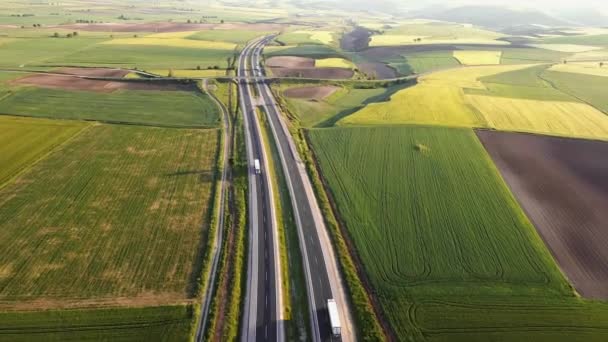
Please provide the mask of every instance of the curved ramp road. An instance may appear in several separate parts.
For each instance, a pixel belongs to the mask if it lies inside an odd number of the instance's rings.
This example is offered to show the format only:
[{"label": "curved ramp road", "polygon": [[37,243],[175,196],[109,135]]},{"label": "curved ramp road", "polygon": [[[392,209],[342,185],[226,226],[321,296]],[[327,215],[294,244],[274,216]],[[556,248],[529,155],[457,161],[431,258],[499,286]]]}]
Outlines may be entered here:
[{"label": "curved ramp road", "polygon": [[[247,285],[242,332],[242,341],[246,342],[259,341],[284,341],[284,331],[282,319],[280,268],[279,264],[277,231],[272,184],[269,177],[268,168],[268,160],[256,114],[256,107],[253,94],[247,80],[250,75],[248,65],[253,45],[250,44],[243,50],[239,58],[238,77],[240,107],[244,117],[244,121],[247,156],[249,167],[248,177],[249,185],[249,231],[250,243],[248,261]],[[257,174],[253,166],[256,159],[260,161],[261,172]]]},{"label": "curved ramp road", "polygon": [[[260,96],[259,102],[263,108],[268,118],[273,136],[278,147],[281,162],[288,186],[294,211],[303,258],[310,311],[313,341],[332,341],[327,300],[332,298],[336,301],[342,325],[342,341],[354,341],[355,339],[350,311],[348,307],[346,294],[332,246],[304,164],[299,157],[293,140],[284,121],[279,108],[268,85],[262,80],[255,81],[257,92]],[[274,36],[268,36],[256,43],[251,54],[253,69],[256,76],[263,78],[263,74],[260,59],[263,48]]]}]

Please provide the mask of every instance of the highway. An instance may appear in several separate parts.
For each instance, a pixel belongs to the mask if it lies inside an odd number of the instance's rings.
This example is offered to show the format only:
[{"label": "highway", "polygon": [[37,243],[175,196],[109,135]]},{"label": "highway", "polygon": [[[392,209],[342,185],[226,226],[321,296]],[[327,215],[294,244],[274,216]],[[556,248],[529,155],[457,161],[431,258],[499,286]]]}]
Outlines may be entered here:
[{"label": "highway", "polygon": [[[343,282],[339,272],[335,254],[329,237],[304,164],[299,157],[293,140],[284,121],[281,112],[267,83],[263,80],[264,72],[260,62],[261,55],[264,47],[274,36],[267,36],[255,44],[251,53],[252,62],[255,74],[259,78],[255,83],[260,98],[256,100],[264,110],[268,118],[273,136],[278,148],[282,166],[289,190],[296,222],[304,266],[310,311],[312,337],[312,341],[332,341],[331,328],[327,306],[327,300],[332,298],[336,300],[342,324],[342,341],[354,341],[355,339],[350,311],[347,304],[347,298]],[[247,93],[242,97],[249,97],[252,93]]]},{"label": "highway", "polygon": [[[250,44],[243,49],[239,58],[237,74],[242,79],[238,79],[240,108],[244,117],[244,126],[248,164],[249,200],[248,206],[249,218],[249,238],[250,244],[248,256],[247,288],[246,290],[241,339],[245,342],[262,341],[284,341],[284,325],[282,319],[281,286],[277,231],[273,191],[268,171],[268,160],[258,121],[256,115],[256,105],[252,90],[247,80],[251,73],[249,68],[250,56],[254,44]],[[261,173],[257,174],[253,167],[255,158],[261,161]]]}]

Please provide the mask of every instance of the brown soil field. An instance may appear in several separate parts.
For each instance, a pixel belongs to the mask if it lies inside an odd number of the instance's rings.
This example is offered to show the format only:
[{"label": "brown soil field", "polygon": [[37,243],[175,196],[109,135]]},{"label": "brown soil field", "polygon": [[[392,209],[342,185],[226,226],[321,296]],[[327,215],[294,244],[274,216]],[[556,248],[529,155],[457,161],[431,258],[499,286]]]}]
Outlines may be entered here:
[{"label": "brown soil field", "polygon": [[329,96],[339,89],[339,87],[333,86],[310,86],[306,87],[298,87],[290,88],[284,91],[283,94],[288,97],[293,98],[304,99],[317,100],[321,100]]},{"label": "brown soil field", "polygon": [[130,71],[121,69],[97,68],[81,68],[67,67],[54,70],[53,72],[65,74],[82,76],[97,77],[110,77],[121,78],[127,75]]},{"label": "brown soil field", "polygon": [[270,68],[272,75],[279,77],[297,77],[310,78],[333,79],[349,79],[353,77],[354,71],[350,69],[332,67],[324,68],[316,68],[313,67],[309,68]]},{"label": "brown soil field", "polygon": [[398,76],[396,70],[383,63],[377,62],[369,62],[365,63],[361,63],[357,65],[360,70],[365,73],[369,75],[375,75],[377,79],[387,79],[394,78]]},{"label": "brown soil field", "polygon": [[577,291],[584,297],[608,300],[608,142],[541,136],[531,134],[498,132],[485,130],[478,130],[477,135],[487,150],[516,197],[551,251],[560,267]]},{"label": "brown soil field", "polygon": [[276,57],[272,57],[268,59],[265,63],[267,67],[282,68],[305,68],[314,67],[315,63],[314,59],[310,58],[291,56],[280,56]]},{"label": "brown soil field", "polygon": [[181,23],[159,22],[157,23],[113,23],[91,24],[74,24],[50,26],[61,29],[103,32],[172,32],[197,31],[215,29],[236,29],[262,31],[272,31],[279,30],[284,26],[279,24],[242,24],[238,23],[230,24],[193,24]]},{"label": "brown soil field", "polygon": [[21,78],[15,80],[9,83],[16,85],[28,85],[46,88],[81,91],[88,91],[109,93],[120,89],[135,90],[186,91],[195,90],[196,86],[188,84],[184,84],[173,82],[155,82],[117,81],[96,80],[79,77],[80,76],[103,77],[122,77],[126,72],[122,70],[99,69],[64,68],[56,71],[62,73],[66,75],[54,74],[34,74]]},{"label": "brown soil field", "polygon": [[370,39],[372,32],[368,29],[361,27],[358,27],[344,35],[340,42],[341,48],[347,51],[360,51],[368,48]]}]

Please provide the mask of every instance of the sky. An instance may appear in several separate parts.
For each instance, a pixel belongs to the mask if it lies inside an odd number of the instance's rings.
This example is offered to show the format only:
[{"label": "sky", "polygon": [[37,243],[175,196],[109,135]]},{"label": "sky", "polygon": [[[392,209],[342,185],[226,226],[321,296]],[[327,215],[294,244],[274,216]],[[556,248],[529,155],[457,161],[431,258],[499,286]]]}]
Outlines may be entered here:
[{"label": "sky", "polygon": [[607,7],[607,0],[579,0],[575,1],[569,0],[507,0],[509,1],[501,0],[424,0],[422,1],[411,1],[412,5],[423,3],[430,3],[446,5],[476,4],[479,5],[492,5],[503,6],[505,5],[530,8],[531,7],[543,9],[550,11],[566,8],[577,8],[584,7],[601,9]]}]

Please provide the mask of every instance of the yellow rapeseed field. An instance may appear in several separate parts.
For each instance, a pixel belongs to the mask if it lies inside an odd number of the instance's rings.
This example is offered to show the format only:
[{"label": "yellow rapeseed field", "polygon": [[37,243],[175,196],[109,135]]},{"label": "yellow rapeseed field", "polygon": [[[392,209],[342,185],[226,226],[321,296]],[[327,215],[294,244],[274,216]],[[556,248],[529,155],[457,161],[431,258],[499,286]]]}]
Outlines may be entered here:
[{"label": "yellow rapeseed field", "polygon": [[210,49],[225,50],[231,50],[235,48],[237,44],[226,42],[205,41],[199,40],[193,40],[178,38],[157,38],[143,37],[141,38],[129,38],[115,39],[104,42],[100,44],[129,45],[149,45],[186,48]]},{"label": "yellow rapeseed field", "polygon": [[530,65],[512,65],[504,66],[488,66],[468,67],[437,72],[420,78],[417,85],[400,91],[391,96],[390,101],[370,104],[351,115],[339,121],[337,125],[370,125],[393,124],[420,124],[471,127],[485,127],[485,119],[469,106],[465,100],[463,88],[485,89],[483,83],[478,78],[503,72],[512,71],[528,67]]},{"label": "yellow rapeseed field", "polygon": [[145,36],[145,38],[161,38],[165,39],[178,38],[185,38],[190,36],[198,32],[199,31],[184,31],[180,32],[169,32],[157,33]]},{"label": "yellow rapeseed field", "polygon": [[466,95],[466,100],[483,115],[488,127],[500,130],[520,131],[565,136],[602,139],[608,139],[608,116],[587,104],[561,101],[547,101],[529,100],[479,95]]},{"label": "yellow rapeseed field", "polygon": [[299,31],[294,31],[294,33],[298,33],[309,34],[311,38],[311,39],[316,40],[324,44],[330,45],[334,40],[332,31],[323,31],[303,30],[297,30]]},{"label": "yellow rapeseed field", "polygon": [[476,51],[472,50],[468,51],[459,51],[453,51],[453,55],[462,65],[495,65],[500,64],[501,57],[502,53],[501,51]]},{"label": "yellow rapeseed field", "polygon": [[315,60],[315,66],[320,68],[327,67],[335,67],[351,69],[354,68],[354,64],[350,61],[343,58],[326,58],[322,59],[319,59]]}]

